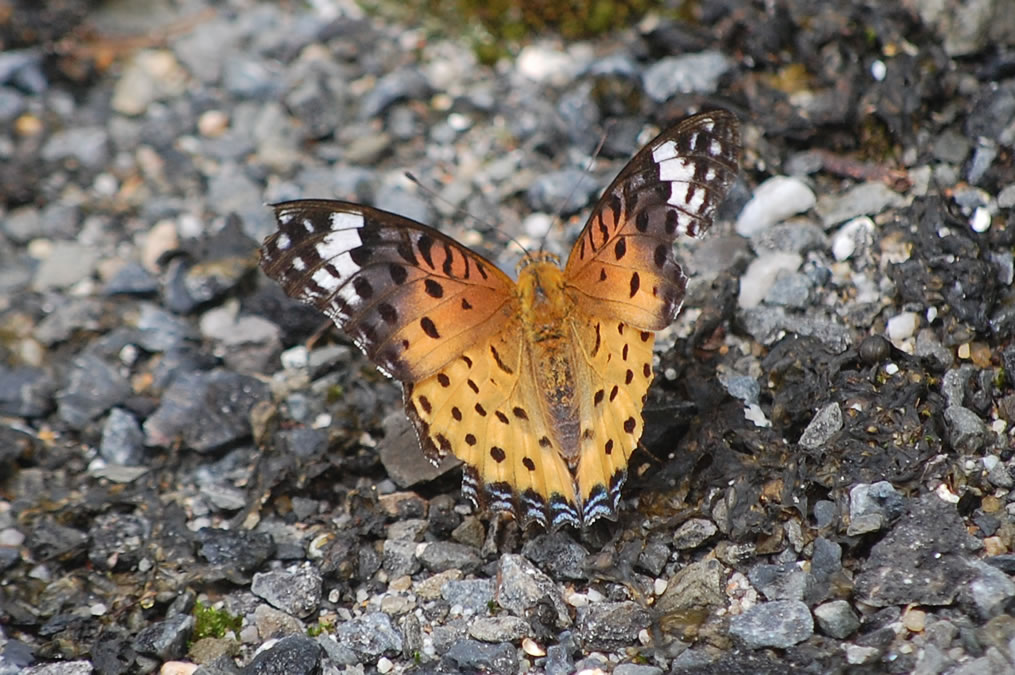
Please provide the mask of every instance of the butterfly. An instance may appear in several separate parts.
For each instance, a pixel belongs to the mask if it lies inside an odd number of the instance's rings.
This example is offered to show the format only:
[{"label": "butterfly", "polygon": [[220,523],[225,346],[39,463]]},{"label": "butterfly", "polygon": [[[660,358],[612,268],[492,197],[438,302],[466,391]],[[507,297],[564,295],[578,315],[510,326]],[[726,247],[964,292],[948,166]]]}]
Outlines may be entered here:
[{"label": "butterfly", "polygon": [[332,319],[382,372],[402,383],[405,409],[416,430],[424,455],[435,464],[451,453],[464,463],[463,494],[478,508],[511,513],[524,527],[534,521],[553,530],[565,525],[584,528],[599,518],[615,519],[629,459],[643,433],[642,411],[652,375],[654,333],[670,324],[681,309],[687,279],[673,256],[673,243],[680,235],[699,236],[706,230],[739,171],[740,135],[737,117],[722,109],[691,116],[663,132],[638,152],[603,193],[561,269],[559,258],[547,252],[527,253],[518,265],[516,282],[486,258],[433,228],[376,208],[335,200],[296,200],[273,205],[278,228],[262,245],[260,266],[288,295],[314,306]]}]

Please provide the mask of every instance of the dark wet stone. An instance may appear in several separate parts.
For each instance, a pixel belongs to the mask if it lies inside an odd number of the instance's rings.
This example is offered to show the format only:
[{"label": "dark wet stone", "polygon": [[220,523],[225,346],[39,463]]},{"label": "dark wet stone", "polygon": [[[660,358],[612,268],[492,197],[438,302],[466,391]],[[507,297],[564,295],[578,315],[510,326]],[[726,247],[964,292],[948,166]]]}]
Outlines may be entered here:
[{"label": "dark wet stone", "polygon": [[646,608],[632,601],[597,603],[578,608],[575,629],[576,638],[587,650],[610,650],[621,649],[632,644],[637,644],[639,632],[651,625],[652,617]]},{"label": "dark wet stone", "polygon": [[164,394],[157,410],[145,421],[144,428],[147,445],[167,447],[180,438],[186,447],[201,452],[209,452],[251,436],[249,414],[254,405],[260,401],[270,398],[268,387],[264,382],[255,378],[226,371],[217,370],[209,372],[185,373],[174,379]]},{"label": "dark wet stone", "polygon": [[481,615],[485,614],[494,600],[494,582],[489,579],[468,579],[464,580],[450,580],[441,587],[441,597],[452,606],[457,605]]},{"label": "dark wet stone", "polygon": [[316,568],[311,566],[305,566],[295,571],[274,571],[254,574],[250,591],[265,600],[275,607],[297,617],[306,617],[316,610],[321,600],[323,579]]},{"label": "dark wet stone", "polygon": [[75,358],[72,362],[67,384],[63,390],[57,393],[58,416],[72,428],[81,428],[114,405],[121,403],[131,394],[130,385],[117,368],[95,355],[84,353]]},{"label": "dark wet stone", "polygon": [[97,672],[112,675],[123,675],[132,671],[136,655],[130,637],[119,632],[106,631],[101,633],[92,645],[90,651],[91,658]]},{"label": "dark wet stone", "polygon": [[139,515],[111,512],[96,516],[89,531],[90,543],[88,558],[98,568],[111,571],[115,569],[123,570],[133,568],[145,553],[152,527],[149,520]]},{"label": "dark wet stone", "polygon": [[314,675],[319,672],[323,649],[317,641],[308,637],[300,635],[293,635],[281,639],[269,649],[259,654],[245,667],[241,671],[242,675]]},{"label": "dark wet stone", "polygon": [[88,535],[79,530],[61,525],[46,517],[33,529],[27,538],[26,544],[37,560],[57,559],[83,552],[88,540]]},{"label": "dark wet stone", "polygon": [[855,581],[855,590],[858,598],[877,607],[908,604],[943,605],[952,603],[960,587],[974,575],[967,563],[966,530],[954,506],[944,502],[931,493],[919,499],[908,504],[905,512],[882,540],[875,544]]},{"label": "dark wet stone", "polygon": [[365,120],[375,118],[394,103],[411,99],[420,99],[429,95],[430,86],[426,78],[418,69],[407,67],[385,74],[360,100],[359,118]]},{"label": "dark wet stone", "polygon": [[439,541],[429,543],[418,557],[426,569],[432,572],[441,572],[451,569],[458,569],[465,573],[473,572],[482,562],[475,548],[465,545],[452,542],[443,542]]},{"label": "dark wet stone", "polygon": [[584,571],[583,564],[589,553],[587,549],[573,539],[569,533],[562,531],[552,533],[545,533],[537,536],[525,543],[521,552],[528,559],[557,579],[583,579],[587,576]]},{"label": "dark wet stone", "polygon": [[244,530],[237,531],[212,528],[203,528],[193,535],[199,546],[198,553],[212,565],[220,568],[227,573],[249,574],[256,570],[274,554],[275,546],[272,538],[269,534],[252,532]]},{"label": "dark wet stone", "polygon": [[758,604],[730,620],[730,635],[739,640],[747,647],[751,649],[770,647],[785,649],[805,640],[813,634],[814,626],[812,617],[807,605],[802,602],[790,600],[782,600]]},{"label": "dark wet stone", "polygon": [[181,346],[186,342],[193,342],[199,340],[200,336],[195,327],[182,318],[153,305],[145,303],[141,305],[140,314],[137,321],[138,345],[149,352],[165,352]]},{"label": "dark wet stone", "polygon": [[148,296],[155,295],[159,289],[159,281],[152,274],[139,263],[131,261],[123,265],[106,284],[102,291],[106,295],[117,295]]},{"label": "dark wet stone", "polygon": [[369,658],[396,654],[402,652],[403,640],[401,634],[393,624],[389,616],[381,612],[372,612],[342,624],[336,629],[336,638],[343,644],[349,647],[362,657]]},{"label": "dark wet stone", "polygon": [[480,672],[513,673],[518,671],[518,660],[516,650],[511,644],[505,643],[495,645],[487,644],[472,639],[461,639],[452,644],[442,657],[442,661],[448,665],[455,672]]},{"label": "dark wet stone", "polygon": [[103,426],[102,435],[99,447],[99,454],[109,463],[126,466],[133,466],[142,464],[144,460],[143,435],[140,425],[134,415],[119,407],[114,407],[110,412]]},{"label": "dark wet stone", "polygon": [[502,607],[521,617],[525,617],[536,610],[538,604],[548,599],[556,613],[556,624],[560,629],[569,626],[571,622],[568,608],[565,604],[560,590],[553,580],[522,556],[515,554],[503,554],[500,559],[496,581],[496,602]]},{"label": "dark wet stone", "polygon": [[53,396],[57,389],[57,384],[47,372],[41,369],[25,366],[9,369],[0,366],[0,414],[22,417],[40,417],[47,414],[53,407]]},{"label": "dark wet stone", "polygon": [[133,648],[137,653],[158,658],[164,660],[179,658],[186,653],[186,646],[194,626],[194,618],[188,615],[177,615],[147,627],[137,634],[133,642]]}]

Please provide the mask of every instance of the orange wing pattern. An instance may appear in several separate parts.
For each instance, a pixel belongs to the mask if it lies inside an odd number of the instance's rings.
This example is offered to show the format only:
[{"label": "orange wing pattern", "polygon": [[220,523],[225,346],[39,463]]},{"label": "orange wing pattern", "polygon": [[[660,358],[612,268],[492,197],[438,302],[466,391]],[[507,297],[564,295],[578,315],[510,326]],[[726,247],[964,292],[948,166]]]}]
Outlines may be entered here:
[{"label": "orange wing pattern", "polygon": [[494,335],[515,312],[514,282],[491,262],[433,229],[394,214],[351,203],[327,200],[301,200],[273,205],[280,230],[266,239],[261,250],[261,265],[267,275],[279,281],[288,295],[313,305],[332,318],[385,373],[401,381],[416,381],[433,373],[460,355],[466,347]]},{"label": "orange wing pattern", "polygon": [[406,410],[418,429],[424,452],[434,462],[451,452],[464,461],[463,493],[475,504],[495,510],[513,512],[523,525],[531,521],[556,527],[566,522],[576,526],[581,523],[573,478],[569,468],[550,440],[555,435],[541,412],[541,395],[531,374],[533,365],[524,343],[520,322],[516,319],[507,323],[499,333],[467,350],[436,374],[420,382],[405,385]]},{"label": "orange wing pattern", "polygon": [[717,110],[692,116],[665,131],[640,150],[606,190],[570,253],[564,275],[577,305],[588,314],[619,319],[642,329],[656,331],[668,326],[680,311],[687,279],[673,257],[672,244],[680,235],[700,236],[707,230],[717,209],[734,180],[738,169],[740,138],[737,118],[727,111]]},{"label": "orange wing pattern", "polygon": [[402,381],[407,414],[415,425],[425,455],[434,462],[451,452],[465,462],[463,493],[478,505],[512,513],[524,524],[587,526],[598,518],[615,518],[628,463],[643,430],[642,409],[651,380],[654,332],[668,325],[680,310],[686,279],[673,257],[672,245],[677,236],[703,234],[736,175],[740,136],[735,116],[722,110],[691,117],[657,137],[634,157],[604,193],[561,271],[554,256],[533,254],[521,264],[518,284],[481,256],[428,227],[384,211],[340,201],[302,200],[274,205],[279,228],[262,246],[262,268],[292,296],[322,309],[386,373]]}]

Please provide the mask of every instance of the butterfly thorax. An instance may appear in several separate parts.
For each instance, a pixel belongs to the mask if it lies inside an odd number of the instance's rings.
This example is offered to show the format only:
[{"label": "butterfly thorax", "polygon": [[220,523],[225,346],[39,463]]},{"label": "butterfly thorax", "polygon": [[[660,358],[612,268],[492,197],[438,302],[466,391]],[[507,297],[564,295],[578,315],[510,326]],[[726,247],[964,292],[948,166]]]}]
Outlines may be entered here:
[{"label": "butterfly thorax", "polygon": [[579,411],[575,394],[574,361],[575,355],[569,320],[574,315],[574,303],[566,293],[563,272],[552,254],[544,254],[539,260],[530,258],[519,266],[517,289],[520,311],[526,346],[530,353],[534,379],[538,382],[548,419],[552,421],[562,455],[571,463],[577,460],[579,449],[578,435],[580,426]]}]

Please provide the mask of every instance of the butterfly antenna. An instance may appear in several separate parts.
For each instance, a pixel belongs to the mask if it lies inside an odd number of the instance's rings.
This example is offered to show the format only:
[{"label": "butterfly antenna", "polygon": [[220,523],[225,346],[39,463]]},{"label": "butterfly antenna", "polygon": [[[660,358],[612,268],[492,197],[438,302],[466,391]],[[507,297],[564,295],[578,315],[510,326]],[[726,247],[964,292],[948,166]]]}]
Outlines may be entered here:
[{"label": "butterfly antenna", "polygon": [[[597,145],[588,161],[584,170],[578,181],[574,184],[569,192],[556,210],[557,214],[556,221],[562,223],[564,219],[563,216],[565,209],[572,199],[585,178],[591,173],[593,167],[601,152],[614,121],[610,120],[606,125]],[[553,223],[544,233],[540,241],[539,251],[544,250],[549,233],[553,228]]]},{"label": "butterfly antenna", "polygon": [[530,252],[519,240],[494,226],[490,223],[474,215],[467,211],[462,207],[454,204],[431,189],[423,184],[412,172],[404,172],[405,177],[429,197],[433,200],[444,204],[451,208],[456,214],[472,220],[482,226],[484,231],[494,233],[510,243],[514,244],[522,251],[524,256],[529,256]]}]

